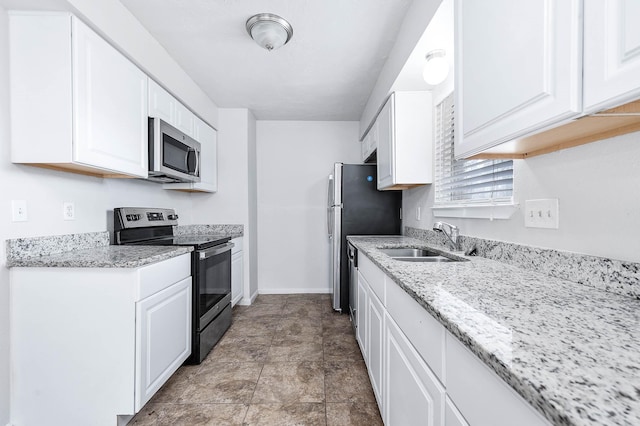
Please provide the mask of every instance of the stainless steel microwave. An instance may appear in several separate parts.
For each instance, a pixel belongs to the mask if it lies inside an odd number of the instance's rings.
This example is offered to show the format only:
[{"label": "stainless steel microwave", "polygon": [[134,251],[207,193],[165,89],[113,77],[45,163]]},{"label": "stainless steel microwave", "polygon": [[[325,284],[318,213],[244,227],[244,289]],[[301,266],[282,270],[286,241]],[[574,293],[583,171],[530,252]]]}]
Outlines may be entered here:
[{"label": "stainless steel microwave", "polygon": [[149,145],[149,163],[148,180],[165,183],[186,182],[200,182],[200,162],[201,146],[199,142],[159,118],[149,117],[148,121]]}]

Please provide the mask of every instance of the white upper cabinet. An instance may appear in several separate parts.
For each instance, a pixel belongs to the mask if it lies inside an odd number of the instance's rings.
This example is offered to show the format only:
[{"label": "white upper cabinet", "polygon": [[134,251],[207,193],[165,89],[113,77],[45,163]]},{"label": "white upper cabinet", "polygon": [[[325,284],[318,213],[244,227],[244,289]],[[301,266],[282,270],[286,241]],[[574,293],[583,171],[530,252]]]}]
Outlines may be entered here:
[{"label": "white upper cabinet", "polygon": [[377,186],[379,190],[406,189],[420,185],[432,183],[433,179],[433,158],[432,102],[431,93],[426,91],[419,92],[396,92],[392,93],[375,120],[374,126],[377,126],[377,174],[378,182]]},{"label": "white upper cabinet", "polygon": [[375,151],[376,151],[378,143],[378,124],[379,123],[375,122],[367,132],[361,143],[361,158],[363,162],[367,162]]},{"label": "white upper cabinet", "polygon": [[640,26],[637,21],[640,14],[640,2],[636,0],[585,0],[584,9],[584,110],[588,113],[627,102],[640,97]]},{"label": "white upper cabinet", "polygon": [[455,0],[456,61],[455,65],[456,105],[456,158],[464,158],[496,145],[579,116],[582,110],[582,28],[580,0],[517,1],[507,0],[473,1]]},{"label": "white upper cabinet", "polygon": [[178,102],[173,96],[153,80],[149,77],[148,82],[148,106],[149,116],[159,118],[176,127],[177,118],[176,120],[177,109],[176,105]]},{"label": "white upper cabinet", "polygon": [[74,16],[67,14],[12,13],[10,19],[10,54],[12,149],[12,161],[100,176],[124,175],[134,177],[147,177],[147,79],[144,73],[114,48]]}]

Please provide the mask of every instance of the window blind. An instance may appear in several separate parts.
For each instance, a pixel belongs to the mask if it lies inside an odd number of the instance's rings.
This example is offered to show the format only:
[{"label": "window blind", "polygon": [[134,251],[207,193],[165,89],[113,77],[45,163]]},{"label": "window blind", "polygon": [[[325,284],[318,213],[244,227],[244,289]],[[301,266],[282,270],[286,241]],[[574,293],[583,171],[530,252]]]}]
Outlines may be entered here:
[{"label": "window blind", "polygon": [[500,203],[511,203],[513,192],[513,160],[480,159],[476,160],[454,160],[454,126],[455,122],[453,93],[436,106],[435,129],[435,156],[436,160],[435,169],[435,203],[440,204],[458,204],[481,203],[493,204]]}]

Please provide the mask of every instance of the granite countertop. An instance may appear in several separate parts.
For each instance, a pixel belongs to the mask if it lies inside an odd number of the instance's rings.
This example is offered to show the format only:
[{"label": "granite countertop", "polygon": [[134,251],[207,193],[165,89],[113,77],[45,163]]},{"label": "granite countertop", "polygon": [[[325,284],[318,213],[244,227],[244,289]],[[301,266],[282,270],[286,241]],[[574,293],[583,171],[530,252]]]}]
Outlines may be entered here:
[{"label": "granite countertop", "polygon": [[221,237],[221,236],[233,238],[242,237],[244,234],[244,225],[238,225],[230,224],[217,225],[198,224],[194,225],[183,225],[174,227],[174,235],[178,236],[185,235],[209,235]]},{"label": "granite countertop", "polygon": [[81,268],[136,268],[168,259],[193,251],[193,247],[153,246],[103,246],[89,249],[76,250],[41,256],[13,259],[6,266],[11,267],[58,267]]},{"label": "granite countertop", "polygon": [[[114,246],[110,245],[110,235],[108,231],[11,239],[6,241],[7,267],[27,267],[134,268],[161,261],[193,251],[193,247],[183,246],[148,246],[136,245]],[[235,238],[244,236],[244,225],[230,224],[205,224],[178,226],[174,227],[174,235],[179,236],[191,235],[225,237]]]},{"label": "granite countertop", "polygon": [[384,247],[405,247],[447,249],[426,244],[422,240],[406,237],[347,237],[359,250],[369,258],[513,388],[555,425],[639,425],[640,418],[640,300],[606,292],[583,285],[479,257],[470,257],[468,262],[432,263],[401,262],[390,258],[376,249]]}]

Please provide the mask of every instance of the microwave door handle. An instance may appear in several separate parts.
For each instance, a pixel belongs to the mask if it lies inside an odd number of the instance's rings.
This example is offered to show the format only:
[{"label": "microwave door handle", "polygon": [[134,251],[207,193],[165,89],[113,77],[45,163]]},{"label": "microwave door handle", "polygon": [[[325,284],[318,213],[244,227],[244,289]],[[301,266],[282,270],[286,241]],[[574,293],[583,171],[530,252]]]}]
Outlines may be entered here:
[{"label": "microwave door handle", "polygon": [[201,152],[199,152],[196,150],[194,150],[194,154],[196,158],[196,163],[194,171],[194,175],[197,176],[201,175],[200,174],[199,172],[200,168],[200,156]]}]

